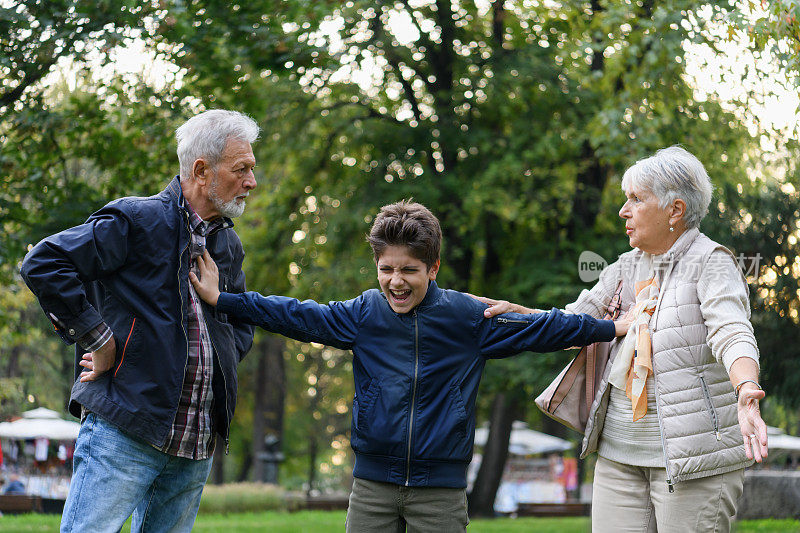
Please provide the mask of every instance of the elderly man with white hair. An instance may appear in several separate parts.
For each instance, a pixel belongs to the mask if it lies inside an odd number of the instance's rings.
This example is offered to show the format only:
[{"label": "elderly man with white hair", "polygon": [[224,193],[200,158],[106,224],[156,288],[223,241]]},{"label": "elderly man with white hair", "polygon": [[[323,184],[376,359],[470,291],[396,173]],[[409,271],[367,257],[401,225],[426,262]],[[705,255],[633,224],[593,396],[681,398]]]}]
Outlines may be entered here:
[{"label": "elderly man with white hair", "polygon": [[[621,184],[627,198],[620,211],[632,250],[604,269],[592,290],[584,290],[566,310],[601,317],[619,289],[622,310],[633,314],[634,322],[625,340],[611,344],[611,355],[590,410],[581,455],[597,451],[592,504],[592,529],[596,532],[683,532],[729,531],[743,484],[744,468],[767,455],[766,427],[759,413],[759,400],[765,396],[759,384],[759,353],[751,324],[747,284],[730,251],[701,233],[698,226],[708,210],[712,193],[712,184],[700,160],[684,149],[674,145],[638,162],[626,171]],[[489,316],[509,311],[528,313],[534,310],[506,302],[483,299],[494,306],[485,313]]]},{"label": "elderly man with white hair", "polygon": [[215,445],[226,445],[236,400],[237,366],[252,344],[253,328],[230,319],[198,298],[188,276],[206,249],[221,268],[220,290],[244,292],[243,248],[230,219],[242,215],[249,192],[256,186],[252,144],[260,131],[253,119],[235,111],[209,110],[191,118],[176,131],[180,172],[161,193],[148,198],[128,197],[112,201],[79,225],[43,239],[23,260],[21,274],[65,343],[76,344],[76,367],[69,409],[83,420],[73,457],[73,474],[60,531],[117,532],[132,513],[132,531],[190,531],[196,516],[202,490],[210,471]]}]

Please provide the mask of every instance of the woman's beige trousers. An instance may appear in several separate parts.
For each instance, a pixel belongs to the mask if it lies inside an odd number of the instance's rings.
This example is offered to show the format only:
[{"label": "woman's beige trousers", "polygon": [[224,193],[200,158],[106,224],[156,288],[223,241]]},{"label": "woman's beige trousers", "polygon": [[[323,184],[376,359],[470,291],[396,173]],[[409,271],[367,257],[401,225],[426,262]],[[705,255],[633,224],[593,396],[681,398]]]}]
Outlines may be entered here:
[{"label": "woman's beige trousers", "polygon": [[592,532],[597,533],[651,533],[688,533],[692,532],[713,533],[726,533],[730,531],[735,515],[737,502],[743,491],[744,469],[699,479],[684,481],[674,484],[674,492],[669,493],[665,468],[654,468],[630,466],[598,457],[594,475],[592,510]]}]

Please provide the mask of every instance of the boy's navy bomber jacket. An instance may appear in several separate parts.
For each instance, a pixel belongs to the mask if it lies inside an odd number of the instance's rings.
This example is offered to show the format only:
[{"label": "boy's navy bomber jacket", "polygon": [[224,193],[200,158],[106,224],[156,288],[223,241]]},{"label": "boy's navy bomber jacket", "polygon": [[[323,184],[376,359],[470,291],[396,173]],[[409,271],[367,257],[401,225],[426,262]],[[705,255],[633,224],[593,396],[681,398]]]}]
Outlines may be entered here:
[{"label": "boy's navy bomber jacket", "polygon": [[355,389],[352,411],[351,445],[355,453],[354,477],[408,486],[464,488],[474,440],[476,394],[486,359],[506,357],[525,351],[547,352],[614,339],[614,322],[583,315],[570,315],[554,309],[549,312],[530,315],[510,313],[488,319],[482,314],[487,306],[463,293],[441,289],[431,280],[424,300],[413,310],[405,314],[394,313],[380,290],[372,289],[351,300],[326,304],[278,296],[263,296],[254,292],[220,295],[216,310],[234,318],[301,341],[320,343],[352,351]]}]

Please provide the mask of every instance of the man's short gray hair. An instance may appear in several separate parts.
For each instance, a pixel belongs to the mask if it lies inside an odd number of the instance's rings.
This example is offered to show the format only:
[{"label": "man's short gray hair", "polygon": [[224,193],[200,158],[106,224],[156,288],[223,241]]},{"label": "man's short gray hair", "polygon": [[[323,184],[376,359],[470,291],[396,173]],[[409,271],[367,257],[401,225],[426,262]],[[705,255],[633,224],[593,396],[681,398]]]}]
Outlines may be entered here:
[{"label": "man's short gray hair", "polygon": [[193,166],[195,161],[201,158],[205,160],[213,167],[218,163],[229,139],[235,139],[245,141],[251,144],[259,137],[259,127],[253,119],[239,112],[226,110],[215,109],[206,111],[191,118],[176,130],[177,151],[180,167],[180,176],[183,181],[193,176]]},{"label": "man's short gray hair", "polygon": [[684,219],[688,229],[698,227],[708,211],[713,189],[710,179],[702,163],[692,154],[680,146],[672,146],[657,151],[653,156],[640,160],[624,172],[621,189],[628,192],[633,188],[653,194],[659,200],[659,204],[663,209],[676,199],[680,198],[687,204]]}]

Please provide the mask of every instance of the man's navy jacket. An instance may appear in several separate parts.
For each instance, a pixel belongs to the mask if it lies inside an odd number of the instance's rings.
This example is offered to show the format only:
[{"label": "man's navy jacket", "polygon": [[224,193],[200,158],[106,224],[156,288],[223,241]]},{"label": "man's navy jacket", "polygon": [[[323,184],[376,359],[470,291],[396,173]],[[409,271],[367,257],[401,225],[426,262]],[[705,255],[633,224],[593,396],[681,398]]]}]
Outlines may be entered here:
[{"label": "man's navy jacket", "polygon": [[[159,448],[165,443],[177,410],[188,357],[187,321],[190,230],[185,210],[181,207],[183,195],[177,176],[162,193],[148,198],[124,198],[113,201],[92,215],[85,223],[44,239],[27,254],[20,272],[64,342],[72,344],[104,321],[112,329],[117,351],[114,366],[96,381],[81,383],[76,379],[83,367],[77,366],[83,351],[76,345],[75,382],[72,389],[69,409],[73,415],[80,416],[80,406]],[[212,387],[215,400],[215,428],[226,440],[236,401],[238,364],[252,345],[253,327],[230,318],[204,303],[203,312],[215,352]],[[241,269],[244,253],[240,240],[228,220],[226,226],[207,236],[206,247],[220,268],[220,289],[235,293],[245,291],[245,278]]]},{"label": "man's navy jacket", "polygon": [[220,294],[216,310],[271,331],[303,341],[321,343],[352,351],[355,392],[352,413],[351,444],[355,453],[354,477],[403,485],[462,488],[466,486],[466,470],[471,459],[475,426],[474,413],[477,390],[486,359],[509,356],[524,351],[547,352],[614,338],[614,322],[595,319],[587,315],[567,315],[556,309],[533,315],[507,314],[489,319],[484,318],[485,305],[463,293],[441,289],[431,280],[424,300],[411,312],[402,315],[393,312],[381,291],[372,289],[351,300],[326,305],[278,296],[264,297],[257,293]]}]

